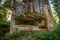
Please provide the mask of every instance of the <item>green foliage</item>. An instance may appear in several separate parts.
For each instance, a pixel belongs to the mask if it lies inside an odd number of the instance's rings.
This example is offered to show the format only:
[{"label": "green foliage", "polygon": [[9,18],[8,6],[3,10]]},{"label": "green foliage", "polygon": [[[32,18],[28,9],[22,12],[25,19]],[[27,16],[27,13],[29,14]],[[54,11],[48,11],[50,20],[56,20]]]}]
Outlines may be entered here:
[{"label": "green foliage", "polygon": [[55,29],[57,30],[55,31],[50,32],[46,31],[38,32],[33,32],[29,34],[27,31],[19,31],[18,29],[11,34],[6,34],[6,36],[0,39],[3,40],[60,40],[60,29],[57,29],[60,28],[60,25],[56,26],[59,27]]},{"label": "green foliage", "polygon": [[9,24],[6,20],[6,18],[1,18],[0,21],[0,25],[9,25]]},{"label": "green foliage", "polygon": [[58,11],[58,5],[57,0],[52,0],[52,3],[56,12]]},{"label": "green foliage", "polygon": [[6,12],[4,10],[0,10],[0,18],[1,18],[6,15],[4,13]]},{"label": "green foliage", "polygon": [[57,16],[59,17],[59,24],[60,22],[60,11],[58,11],[59,7],[57,0],[52,0],[52,3],[56,12],[57,12]]},{"label": "green foliage", "polygon": [[6,0],[6,1],[3,5],[4,8],[12,8],[12,0]]},{"label": "green foliage", "polygon": [[6,8],[11,8],[11,1],[13,0],[6,0],[2,7],[0,7],[0,26],[5,25],[9,25],[9,24],[6,19]]},{"label": "green foliage", "polygon": [[8,25],[10,23],[7,22],[6,17],[5,9],[1,7],[0,12],[0,26],[3,25]]},{"label": "green foliage", "polygon": [[6,34],[6,36],[0,39],[3,40],[21,40],[26,38],[27,40],[28,36],[28,33],[24,31],[21,31],[17,30],[15,31],[11,34]]}]

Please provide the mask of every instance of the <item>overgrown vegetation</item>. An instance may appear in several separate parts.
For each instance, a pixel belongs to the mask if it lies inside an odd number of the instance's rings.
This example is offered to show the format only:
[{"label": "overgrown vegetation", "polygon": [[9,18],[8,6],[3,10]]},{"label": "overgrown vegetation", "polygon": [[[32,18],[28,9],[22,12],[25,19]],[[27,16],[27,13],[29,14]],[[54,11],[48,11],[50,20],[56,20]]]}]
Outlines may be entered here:
[{"label": "overgrown vegetation", "polygon": [[59,24],[60,22],[60,14],[59,7],[58,0],[52,0],[52,3],[54,7],[55,11],[56,12],[58,17],[59,17]]},{"label": "overgrown vegetation", "polygon": [[3,5],[4,8],[12,8],[12,0],[6,0],[4,4]]},{"label": "overgrown vegetation", "polygon": [[[9,23],[7,21],[6,16],[7,10],[5,9],[11,9],[12,7],[11,2],[12,4],[12,0],[6,0],[4,3],[4,5],[3,3],[1,8],[0,6],[0,26],[5,25],[9,25]],[[1,3],[2,0],[0,0]]]},{"label": "overgrown vegetation", "polygon": [[9,25],[6,19],[6,14],[5,9],[1,7],[0,10],[0,26],[3,25]]},{"label": "overgrown vegetation", "polygon": [[[0,40],[60,40],[60,25],[57,25],[56,28],[56,30],[51,32],[46,31],[38,32],[31,32],[29,35],[29,32],[25,31],[21,31],[17,30],[15,31],[11,34],[7,33],[5,36],[4,33],[1,29],[0,32]],[[11,8],[12,7],[10,2],[12,1],[10,0],[6,0],[9,2],[5,2],[5,5],[4,3],[2,8],[0,8],[0,26],[3,25],[9,25],[9,24],[6,20],[6,14],[5,9],[7,8]],[[56,6],[59,6],[57,5],[53,4]],[[59,11],[58,14],[59,16]],[[57,11],[57,10],[56,9],[56,11]]]},{"label": "overgrown vegetation", "polygon": [[59,26],[55,26],[57,27],[55,31],[50,32],[46,31],[38,32],[39,31],[35,32],[31,32],[29,35],[29,32],[25,31],[19,31],[18,29],[11,34],[7,34],[3,37],[0,38],[0,40],[60,40],[60,25],[57,25]]},{"label": "overgrown vegetation", "polygon": [[[8,7],[2,6],[5,4],[1,4],[0,9],[0,38],[1,38],[5,35],[9,28],[9,24],[10,25],[8,21],[7,23],[6,15],[7,11],[6,13],[6,8]],[[0,4],[2,1],[3,0],[0,0]]]}]

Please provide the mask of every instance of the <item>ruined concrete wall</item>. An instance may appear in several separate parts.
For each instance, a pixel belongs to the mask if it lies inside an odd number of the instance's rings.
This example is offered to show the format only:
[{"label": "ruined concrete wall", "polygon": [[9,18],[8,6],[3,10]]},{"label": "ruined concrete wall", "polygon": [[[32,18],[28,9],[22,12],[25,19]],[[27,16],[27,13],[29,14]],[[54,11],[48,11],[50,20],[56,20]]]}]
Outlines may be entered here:
[{"label": "ruined concrete wall", "polygon": [[[44,0],[40,0],[40,2],[44,2],[39,4],[39,1],[34,0],[33,3],[34,4],[34,8],[37,13],[43,13],[43,14],[46,19],[45,18],[45,23],[48,31],[49,30],[54,30],[54,26],[53,28],[54,24],[53,20],[52,22],[51,20],[52,20],[48,11],[47,5],[49,4],[46,4]],[[16,16],[20,16],[22,14],[22,10],[24,10],[24,3],[22,2],[21,4],[17,4],[16,7],[15,11],[16,9]],[[12,19],[11,24],[11,30],[15,29],[14,30],[17,28],[18,28],[20,27],[17,27],[16,23],[15,25],[15,21],[12,16],[13,21]],[[32,26],[30,25],[31,30],[32,28]],[[22,26],[23,30],[24,28]],[[37,26],[33,26],[35,27]],[[36,29],[38,28],[34,28]],[[40,30],[39,28],[38,30]],[[40,5],[40,6],[39,7],[39,5]],[[41,8],[40,9],[40,7],[41,7]],[[40,12],[40,11],[41,11],[42,12]],[[18,26],[19,26],[19,25],[18,24]],[[51,27],[51,25],[52,25],[52,26]],[[21,28],[20,28],[20,29],[21,29]]]}]

